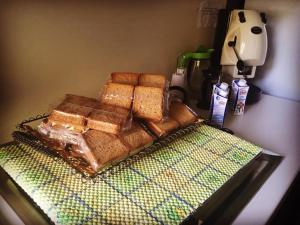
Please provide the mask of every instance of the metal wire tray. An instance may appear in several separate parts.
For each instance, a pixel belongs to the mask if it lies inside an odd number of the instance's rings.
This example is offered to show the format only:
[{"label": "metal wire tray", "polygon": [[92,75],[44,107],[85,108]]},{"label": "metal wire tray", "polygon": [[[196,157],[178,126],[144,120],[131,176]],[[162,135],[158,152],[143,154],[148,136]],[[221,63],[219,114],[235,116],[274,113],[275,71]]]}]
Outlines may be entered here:
[{"label": "metal wire tray", "polygon": [[12,135],[15,141],[31,146],[33,149],[48,155],[49,157],[53,157],[54,160],[62,158],[66,162],[75,169],[80,172],[83,179],[96,178],[94,177],[104,178],[108,176],[112,173],[112,168],[115,173],[117,168],[119,170],[125,167],[128,167],[132,162],[137,160],[148,154],[150,154],[160,148],[171,142],[181,136],[195,129],[200,123],[196,123],[191,125],[185,128],[177,130],[165,137],[156,139],[153,144],[140,150],[139,152],[134,155],[129,156],[117,162],[115,162],[103,168],[97,172],[94,172],[84,159],[75,157],[68,152],[60,148],[58,144],[54,140],[46,139],[37,132],[37,130],[30,125],[33,121],[34,122],[45,119],[50,115],[47,114],[42,114],[31,117],[23,121],[16,126],[17,130],[18,131],[14,131]]}]

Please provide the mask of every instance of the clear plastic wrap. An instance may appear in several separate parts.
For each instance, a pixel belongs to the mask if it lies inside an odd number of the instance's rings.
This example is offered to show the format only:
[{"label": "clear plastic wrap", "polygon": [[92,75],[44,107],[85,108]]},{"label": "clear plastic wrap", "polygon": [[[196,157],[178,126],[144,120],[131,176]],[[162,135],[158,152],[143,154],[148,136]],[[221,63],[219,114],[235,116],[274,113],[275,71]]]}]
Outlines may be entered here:
[{"label": "clear plastic wrap", "polygon": [[135,89],[134,93],[133,112],[134,116],[140,118],[146,119],[158,122],[162,120],[164,115],[163,111],[164,97],[164,92],[162,88],[152,87],[136,86]]},{"label": "clear plastic wrap", "polygon": [[85,167],[89,167],[95,172],[107,166],[115,163],[126,158],[130,155],[135,154],[144,147],[151,144],[155,138],[147,133],[142,127],[135,123],[131,129],[124,132],[120,135],[115,135],[95,130],[89,130],[83,133],[72,131],[62,126],[57,125],[53,126],[45,119],[38,127],[38,131],[45,140],[52,140],[56,141],[55,146],[59,146],[61,154],[67,161],[69,160],[73,161],[68,157],[80,159],[85,162],[76,166],[84,167],[85,170],[89,170]]},{"label": "clear plastic wrap", "polygon": [[133,123],[131,129],[124,132],[119,135],[120,139],[129,147],[129,154],[131,155],[135,154],[139,151],[146,146],[151,145],[155,138],[145,130],[138,124],[137,123]]},{"label": "clear plastic wrap", "polygon": [[[118,105],[126,108],[130,107],[132,102],[132,107],[134,116],[140,118],[146,119],[158,122],[163,120],[167,118],[169,106],[168,103],[169,96],[168,91],[169,83],[164,75],[156,74],[137,73],[125,72],[115,72],[111,74],[111,80],[108,81],[104,89],[103,93],[100,100],[106,104]],[[121,91],[126,89],[124,85],[125,84],[134,86],[134,93],[132,97],[133,102],[129,100],[128,95],[124,90],[122,94]]]},{"label": "clear plastic wrap", "polygon": [[127,146],[115,135],[105,133],[100,131],[94,130],[89,130],[83,134],[84,142],[83,144],[78,146],[74,146],[73,150],[83,155],[89,163],[93,169],[93,170],[97,171],[100,169],[113,163],[121,160],[125,158],[129,155],[129,150]]},{"label": "clear plastic wrap", "polygon": [[72,150],[84,156],[94,170],[97,171],[105,167],[113,164],[125,159],[130,155],[135,154],[139,151],[144,147],[151,144],[153,142],[154,138],[150,135],[141,127],[137,124],[134,123],[131,129],[124,132],[119,135],[115,135],[109,134],[95,130],[90,130],[82,134],[84,141],[81,145],[74,145]]},{"label": "clear plastic wrap", "polygon": [[62,123],[80,126],[84,127],[86,122],[86,117],[90,114],[93,109],[89,107],[86,107],[71,103],[65,102],[63,102],[57,107],[53,110],[49,117],[50,120],[57,121]]},{"label": "clear plastic wrap", "polygon": [[42,135],[48,138],[52,139],[57,140],[62,147],[66,147],[68,144],[77,145],[81,145],[83,141],[82,133],[77,131],[71,130],[63,126],[59,125],[54,125],[48,120],[44,120],[37,128],[38,132]]},{"label": "clear plastic wrap", "polygon": [[62,127],[71,131],[79,132],[81,133],[87,130],[87,127],[84,125],[77,125],[72,123],[68,123],[63,121],[63,122],[55,120],[54,120],[49,117],[48,122],[52,126],[58,126]]},{"label": "clear plastic wrap", "polygon": [[136,117],[149,120],[156,122],[162,121],[166,119],[168,114],[168,98],[169,100],[168,90],[169,84],[165,76],[161,75],[149,74],[141,74],[139,80],[139,86],[135,87],[134,95],[133,108],[133,113]]},{"label": "clear plastic wrap", "polygon": [[55,108],[53,110],[49,117],[49,121],[51,121],[53,126],[57,124],[63,126],[72,130],[80,131],[84,131],[86,127],[86,119],[92,111],[96,108],[100,107],[101,103],[98,100],[91,98],[80,96],[70,94],[66,94],[64,101]]},{"label": "clear plastic wrap", "polygon": [[159,137],[165,136],[167,135],[178,128],[179,126],[179,124],[175,119],[169,118],[157,123],[150,121],[147,122],[147,125],[151,130],[153,132]]},{"label": "clear plastic wrap", "polygon": [[167,81],[164,88],[164,92],[163,105],[163,121],[168,120],[168,116],[170,107],[170,98],[169,85],[170,85],[169,81]]},{"label": "clear plastic wrap", "polygon": [[180,102],[172,102],[170,108],[169,113],[169,117],[163,121],[160,122],[146,121],[146,124],[150,130],[154,133],[159,137],[165,136],[176,130],[176,129],[188,126],[194,123],[200,122],[202,121],[194,111],[186,105]]},{"label": "clear plastic wrap", "polygon": [[88,118],[87,123],[87,127],[91,129],[95,129],[113,134],[117,134],[125,130],[130,129],[132,121],[132,113],[131,109],[134,90],[134,85],[123,84],[108,82],[104,87],[102,93],[100,97],[100,101],[102,105],[92,112]]},{"label": "clear plastic wrap", "polygon": [[69,156],[73,157],[78,158],[85,161],[87,165],[82,164],[83,167],[88,166],[95,172],[116,160],[129,156],[129,149],[126,145],[122,143],[120,139],[115,135],[110,134],[95,130],[89,130],[83,133],[72,131],[63,127],[53,126],[46,122],[42,122],[38,127],[38,131],[43,137],[47,139],[54,140],[57,142],[56,146],[60,146],[63,150],[65,154],[60,154],[67,157],[64,158],[69,161]]},{"label": "clear plastic wrap", "polygon": [[183,103],[179,102],[172,102],[170,105],[169,113],[169,117],[175,120],[179,123],[180,127],[185,127],[191,124],[196,122],[201,121],[201,120],[195,112],[189,107]]},{"label": "clear plastic wrap", "polygon": [[61,126],[70,130],[81,132],[87,131],[89,129],[93,129],[109,133],[116,134],[120,133],[121,131],[129,129],[131,126],[132,118],[132,114],[130,109],[124,108],[118,106],[110,105],[106,105],[95,99],[79,96],[68,94],[60,105],[53,110],[49,117],[49,123],[54,126],[57,125]]}]

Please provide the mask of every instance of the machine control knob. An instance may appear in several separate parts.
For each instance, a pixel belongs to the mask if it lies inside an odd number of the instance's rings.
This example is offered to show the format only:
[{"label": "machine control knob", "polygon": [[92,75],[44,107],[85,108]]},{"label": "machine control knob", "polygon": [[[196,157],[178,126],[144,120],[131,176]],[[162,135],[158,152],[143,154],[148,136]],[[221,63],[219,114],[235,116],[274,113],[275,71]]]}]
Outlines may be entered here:
[{"label": "machine control knob", "polygon": [[262,33],[262,28],[258,27],[259,26],[255,26],[251,28],[251,32],[255,34],[259,34]]},{"label": "machine control knob", "polygon": [[243,13],[242,11],[238,13],[239,19],[239,20],[241,23],[245,23],[246,21],[245,17],[244,12]]},{"label": "machine control knob", "polygon": [[264,13],[260,13],[260,16],[263,23],[266,24],[267,22],[266,14]]}]

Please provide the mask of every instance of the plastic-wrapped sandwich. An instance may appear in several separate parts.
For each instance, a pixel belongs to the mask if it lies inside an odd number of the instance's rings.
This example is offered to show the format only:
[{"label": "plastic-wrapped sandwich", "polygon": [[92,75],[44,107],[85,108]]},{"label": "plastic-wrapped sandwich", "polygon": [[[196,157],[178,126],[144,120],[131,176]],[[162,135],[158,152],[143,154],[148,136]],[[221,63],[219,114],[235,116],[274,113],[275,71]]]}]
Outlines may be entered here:
[{"label": "plastic-wrapped sandwich", "polygon": [[148,134],[139,124],[135,123],[133,123],[131,129],[128,130],[120,134],[120,138],[126,143],[130,150],[129,153],[131,155],[136,154],[140,149],[145,147],[145,146],[149,145],[154,141],[154,137]]},{"label": "plastic-wrapped sandwich", "polygon": [[96,171],[106,166],[119,161],[127,157],[132,154],[132,152],[136,153],[142,149],[145,146],[149,145],[153,142],[154,138],[150,135],[137,124],[134,124],[130,130],[124,132],[120,135],[114,135],[105,133],[100,131],[92,130],[87,131],[83,135],[84,142],[82,146],[74,146],[74,150],[83,154],[87,153],[91,157],[87,159],[91,166]]},{"label": "plastic-wrapped sandwich", "polygon": [[101,105],[101,106],[94,110],[90,113],[87,119],[87,128],[101,131],[109,133],[116,134],[120,133],[121,131],[129,129],[131,126],[132,118],[131,111],[128,109],[123,108],[115,106],[107,105]]},{"label": "plastic-wrapped sandwich", "polygon": [[164,136],[175,130],[180,127],[185,127],[195,122],[199,119],[196,113],[191,110],[188,106],[182,103],[178,102],[172,102],[170,107],[168,119],[164,120],[165,121],[159,122],[147,121],[147,124],[150,129],[158,136]]},{"label": "plastic-wrapped sandwich", "polygon": [[46,137],[57,141],[58,147],[59,145],[62,149],[66,147],[68,144],[79,145],[81,144],[83,140],[82,137],[82,133],[78,131],[72,130],[62,125],[58,124],[54,124],[50,121],[48,120],[44,120],[38,127],[38,132],[44,137]]},{"label": "plastic-wrapped sandwich", "polygon": [[174,119],[179,123],[180,127],[185,127],[197,121],[198,119],[197,114],[191,109],[186,105],[180,102],[172,102],[170,108],[169,112],[169,116]]},{"label": "plastic-wrapped sandwich", "polygon": [[100,106],[100,102],[95,99],[90,98],[86,97],[67,94],[65,98],[62,103],[55,108],[52,112],[49,117],[49,121],[54,125],[58,124],[63,126],[72,130],[83,131],[85,130],[86,121],[86,117],[92,112],[94,108],[96,108]]},{"label": "plastic-wrapped sandwich", "polygon": [[49,117],[49,118],[53,123],[57,123],[64,124],[70,127],[70,129],[78,130],[82,130],[83,131],[85,127],[86,118],[90,113],[92,110],[92,108],[83,107],[75,104],[62,102],[59,106],[55,108]]},{"label": "plastic-wrapped sandwich", "polygon": [[89,130],[83,133],[72,131],[66,128],[57,126],[53,126],[46,121],[45,121],[39,125],[38,130],[42,136],[55,140],[60,144],[61,148],[68,148],[63,155],[83,159],[92,169],[95,172],[107,166],[124,159],[130,155],[139,151],[145,146],[149,145],[153,142],[154,138],[145,131],[142,127],[137,124],[133,125],[132,129],[122,133],[120,136],[106,133],[101,131],[93,130]]},{"label": "plastic-wrapped sandwich", "polygon": [[[132,102],[132,111],[134,116],[139,118],[151,120],[157,122],[162,121],[166,117],[168,106],[168,83],[166,77],[163,75],[158,74],[154,74],[119,72],[115,72],[111,74],[111,81],[107,83],[101,97],[101,102],[112,105],[120,106],[125,108],[129,108]],[[133,95],[129,90],[130,86],[134,88]]]},{"label": "plastic-wrapped sandwich", "polygon": [[162,88],[152,87],[137,86],[135,89],[134,93],[133,112],[134,116],[138,117],[139,118],[147,119],[158,122],[162,120],[163,118],[164,112],[164,108],[163,104],[164,104],[163,98],[164,92]]},{"label": "plastic-wrapped sandwich", "polygon": [[[109,133],[116,134],[120,133],[122,131],[130,128],[132,119],[132,116],[130,108],[131,106],[131,102],[126,104],[127,103],[122,102],[118,105],[107,105],[95,99],[79,96],[73,95],[67,94],[63,102],[53,110],[49,117],[49,122],[53,125],[59,125],[72,130],[83,132],[89,129],[93,129]],[[133,94],[133,88],[129,93]],[[120,105],[128,107],[126,108],[120,106]],[[121,92],[125,92],[122,89]]]},{"label": "plastic-wrapped sandwich", "polygon": [[156,123],[151,121],[148,121],[147,124],[151,131],[152,131],[159,137],[164,136],[175,130],[179,127],[179,123],[175,120],[169,117],[169,118],[164,121]]},{"label": "plastic-wrapped sandwich", "polygon": [[133,108],[133,115],[139,118],[150,120],[155,122],[159,122],[163,120],[166,116],[168,107],[168,83],[164,75],[148,74],[141,74],[139,78],[139,86],[135,87],[134,95]]},{"label": "plastic-wrapped sandwich", "polygon": [[119,161],[127,157],[129,153],[129,149],[116,135],[110,134],[95,130],[90,130],[82,134],[84,142],[79,146],[74,145],[72,149],[74,151],[83,157],[90,165],[94,171],[96,171],[114,162]]},{"label": "plastic-wrapped sandwich", "polygon": [[[105,85],[99,100],[85,97],[68,94],[60,105],[55,108],[47,119],[39,125],[38,130],[42,139],[52,145],[56,152],[72,164],[96,172],[105,167],[113,164],[131,155],[135,154],[145,147],[151,144],[156,138],[150,134],[155,133],[159,137],[164,136],[181,127],[185,127],[198,120],[197,115],[187,106],[181,103],[173,102],[170,109],[168,118],[166,114],[168,107],[168,83],[164,75],[129,73],[112,73],[111,80]],[[133,116],[145,121],[148,127],[152,132],[148,133],[149,129],[146,130],[137,123],[133,121]],[[71,161],[72,157],[75,161]]]}]

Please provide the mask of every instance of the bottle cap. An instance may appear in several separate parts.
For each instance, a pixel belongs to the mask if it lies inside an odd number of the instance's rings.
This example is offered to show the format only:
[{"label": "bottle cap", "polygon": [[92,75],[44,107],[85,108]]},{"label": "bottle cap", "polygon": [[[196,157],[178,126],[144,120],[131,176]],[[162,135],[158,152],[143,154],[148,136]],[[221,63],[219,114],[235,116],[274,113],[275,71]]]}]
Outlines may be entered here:
[{"label": "bottle cap", "polygon": [[222,96],[223,97],[227,97],[228,95],[228,91],[225,91],[221,89],[218,91],[218,95]]},{"label": "bottle cap", "polygon": [[177,74],[182,75],[184,74],[185,70],[184,68],[177,68],[176,71]]},{"label": "bottle cap", "polygon": [[219,86],[219,88],[225,91],[228,89],[228,84],[224,82],[222,82]]},{"label": "bottle cap", "polygon": [[246,86],[247,82],[245,79],[241,79],[239,80],[238,80],[237,84],[240,86]]}]

